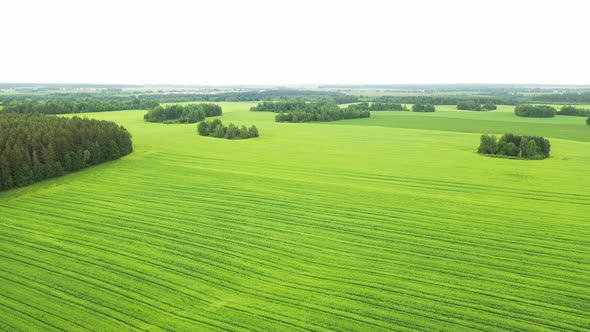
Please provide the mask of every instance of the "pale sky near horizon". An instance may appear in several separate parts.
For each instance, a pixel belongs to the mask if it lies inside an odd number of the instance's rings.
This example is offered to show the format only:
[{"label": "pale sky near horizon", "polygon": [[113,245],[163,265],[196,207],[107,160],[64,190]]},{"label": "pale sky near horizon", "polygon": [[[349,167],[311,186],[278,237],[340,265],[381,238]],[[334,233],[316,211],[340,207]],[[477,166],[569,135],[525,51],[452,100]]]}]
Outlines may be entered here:
[{"label": "pale sky near horizon", "polygon": [[111,0],[64,1],[2,0],[0,7],[0,82],[38,82],[150,84],[205,84],[219,85],[242,84],[309,84],[328,83],[353,84],[474,83],[574,84],[590,84],[590,24],[588,20],[590,1],[578,0],[542,1],[518,0],[379,1],[375,0],[351,1],[303,0],[269,1],[263,0],[241,1],[218,0],[212,1],[139,1]]}]

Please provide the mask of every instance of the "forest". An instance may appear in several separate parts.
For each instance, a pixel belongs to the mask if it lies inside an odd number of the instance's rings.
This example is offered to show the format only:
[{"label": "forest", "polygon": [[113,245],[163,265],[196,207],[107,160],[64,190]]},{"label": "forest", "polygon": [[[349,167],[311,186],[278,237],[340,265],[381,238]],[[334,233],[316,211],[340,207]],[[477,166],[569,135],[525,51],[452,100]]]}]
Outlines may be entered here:
[{"label": "forest", "polygon": [[554,117],[557,112],[555,108],[551,106],[545,105],[539,105],[521,104],[516,106],[514,111],[515,115],[522,117],[528,117],[545,118]]},{"label": "forest", "polygon": [[12,100],[3,104],[3,109],[5,112],[24,113],[55,114],[83,113],[92,112],[100,112],[120,110],[141,109],[148,109],[157,106],[158,102],[136,98],[130,98],[111,100],[105,100],[93,98],[74,101],[54,99],[37,101],[38,100]]},{"label": "forest", "polygon": [[202,103],[200,104],[186,104],[188,105],[177,104],[162,106],[160,105],[148,111],[144,116],[144,120],[148,122],[161,122],[169,124],[172,123],[194,123],[202,121],[207,117],[218,116],[222,115],[222,109],[219,105],[210,103]]},{"label": "forest", "polygon": [[590,92],[569,92],[567,93],[557,93],[536,95],[532,97],[532,101],[538,102],[559,103],[577,103],[581,104],[590,103]]},{"label": "forest", "polygon": [[508,133],[503,135],[498,141],[495,135],[482,135],[480,139],[480,145],[478,149],[478,153],[483,154],[502,156],[523,159],[544,159],[549,157],[551,146],[549,140],[538,136],[528,136],[516,135]]},{"label": "forest", "polygon": [[223,125],[222,121],[218,119],[215,119],[211,121],[204,121],[200,123],[197,127],[197,131],[200,136],[209,136],[218,138],[233,139],[245,139],[259,137],[259,133],[257,128],[254,124],[249,128],[244,125],[239,127],[232,123],[226,126]]},{"label": "forest", "polygon": [[30,114],[0,113],[0,190],[7,190],[12,188],[25,186],[49,178],[55,177],[87,167],[124,156],[133,151],[130,133],[123,127],[109,121],[102,121],[77,117],[69,118]]}]

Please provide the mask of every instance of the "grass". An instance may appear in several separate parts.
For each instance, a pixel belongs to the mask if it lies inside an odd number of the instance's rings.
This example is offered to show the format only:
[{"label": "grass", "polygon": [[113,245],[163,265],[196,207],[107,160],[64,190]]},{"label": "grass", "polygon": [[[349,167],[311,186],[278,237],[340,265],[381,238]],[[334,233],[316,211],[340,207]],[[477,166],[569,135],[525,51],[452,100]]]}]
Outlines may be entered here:
[{"label": "grass", "polygon": [[[134,136],[135,152],[120,160],[0,195],[0,330],[168,330],[375,331],[456,330],[583,331],[590,329],[590,264],[589,181],[590,145],[586,140],[564,140],[570,135],[550,126],[579,129],[570,119],[553,118],[543,124],[534,119],[508,118],[509,113],[441,112],[425,114],[375,112],[370,119],[320,123],[293,124],[272,122],[273,114],[248,112],[249,103],[224,103],[223,122],[258,126],[261,138],[233,141],[197,136],[196,125],[167,125],[142,122],[143,110],[87,114],[95,118],[113,120],[126,126]],[[531,131],[539,125],[552,142],[554,156],[541,162],[490,158],[475,154],[480,132],[463,125],[463,121],[502,133],[516,126]],[[433,128],[425,130],[420,118]]]}]

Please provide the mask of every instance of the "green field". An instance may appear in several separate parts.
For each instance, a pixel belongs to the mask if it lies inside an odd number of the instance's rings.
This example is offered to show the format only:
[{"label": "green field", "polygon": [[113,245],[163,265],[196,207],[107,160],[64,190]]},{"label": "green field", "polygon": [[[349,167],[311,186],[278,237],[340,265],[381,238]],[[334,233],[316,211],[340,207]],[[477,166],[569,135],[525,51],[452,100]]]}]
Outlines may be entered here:
[{"label": "green field", "polygon": [[[119,160],[24,188],[0,193],[0,331],[94,330],[99,331],[146,330],[190,331],[209,330],[310,331],[414,331],[418,330],[541,331],[555,330],[586,331],[590,330],[590,130],[583,118],[559,117],[548,119],[517,118],[505,107],[495,112],[460,112],[441,106],[436,113],[374,112],[370,119],[298,124],[273,122],[274,114],[248,112],[251,103],[223,103],[223,122],[258,126],[261,138],[236,141],[197,136],[196,125],[170,125],[142,122],[144,111],[92,113],[86,116],[116,121],[131,131],[136,152]],[[510,132],[547,136],[553,145],[551,159],[527,161],[485,157],[476,153],[480,134]]]}]

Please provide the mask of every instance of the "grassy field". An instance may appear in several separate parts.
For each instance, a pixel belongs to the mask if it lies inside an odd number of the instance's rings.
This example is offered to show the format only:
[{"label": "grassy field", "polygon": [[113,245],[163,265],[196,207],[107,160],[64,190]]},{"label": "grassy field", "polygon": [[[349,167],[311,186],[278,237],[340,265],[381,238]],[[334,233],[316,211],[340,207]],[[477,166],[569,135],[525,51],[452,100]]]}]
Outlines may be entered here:
[{"label": "grassy field", "polygon": [[[248,112],[249,103],[224,103],[223,122],[258,126],[261,138],[234,141],[196,136],[196,125],[167,125],[142,122],[144,110],[87,114],[87,116],[116,121],[131,130],[136,151],[123,159],[0,195],[0,330],[13,331],[91,330],[110,331],[133,330],[168,331],[224,330],[297,331],[414,331],[418,330],[541,331],[556,330],[587,331],[590,327],[590,176],[590,126],[583,125],[583,118],[523,119],[502,111],[488,113],[445,111],[428,114],[378,112],[368,119],[306,124],[273,123],[273,114]],[[509,131],[544,135],[552,140],[552,157],[538,162],[485,157],[475,153],[481,132],[502,133]]]}]

